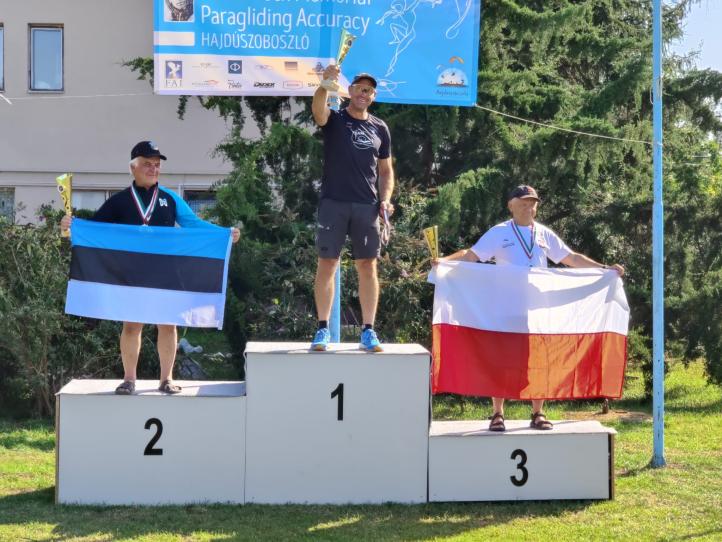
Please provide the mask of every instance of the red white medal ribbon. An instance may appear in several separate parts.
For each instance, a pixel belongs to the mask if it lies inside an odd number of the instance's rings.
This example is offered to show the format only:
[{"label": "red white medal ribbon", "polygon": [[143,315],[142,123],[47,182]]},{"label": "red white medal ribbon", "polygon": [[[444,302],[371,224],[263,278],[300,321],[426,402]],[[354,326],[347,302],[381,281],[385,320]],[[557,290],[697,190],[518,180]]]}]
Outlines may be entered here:
[{"label": "red white medal ribbon", "polygon": [[535,230],[534,223],[532,223],[531,228],[531,240],[529,244],[526,243],[521,232],[515,222],[512,219],[512,228],[518,240],[519,240],[523,250],[527,257],[527,258],[531,260],[535,242]]}]

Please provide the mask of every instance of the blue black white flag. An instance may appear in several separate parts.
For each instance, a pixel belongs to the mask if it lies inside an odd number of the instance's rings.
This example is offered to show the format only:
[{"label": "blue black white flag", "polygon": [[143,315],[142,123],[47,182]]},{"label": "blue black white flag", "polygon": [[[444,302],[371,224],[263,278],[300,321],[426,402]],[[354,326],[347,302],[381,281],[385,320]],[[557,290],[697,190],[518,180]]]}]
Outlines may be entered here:
[{"label": "blue black white flag", "polygon": [[222,327],[232,231],[228,228],[182,228],[122,225],[74,219],[72,225],[72,257],[65,312],[69,314],[93,318],[154,324],[170,324],[194,327]]}]

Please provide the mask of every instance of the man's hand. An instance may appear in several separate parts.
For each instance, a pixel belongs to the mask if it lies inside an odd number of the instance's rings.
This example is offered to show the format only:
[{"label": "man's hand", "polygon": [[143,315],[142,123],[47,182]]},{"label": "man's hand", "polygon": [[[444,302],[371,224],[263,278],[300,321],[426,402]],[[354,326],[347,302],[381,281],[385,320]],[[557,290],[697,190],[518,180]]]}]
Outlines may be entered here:
[{"label": "man's hand", "polygon": [[393,205],[390,201],[386,200],[380,202],[380,204],[379,213],[382,218],[384,217],[384,210],[386,213],[389,217],[393,215],[395,209]]},{"label": "man's hand", "polygon": [[240,238],[240,229],[238,228],[233,227],[232,229],[231,227],[232,239],[232,243],[234,244],[238,242]]},{"label": "man's hand", "polygon": [[614,264],[607,267],[610,269],[612,269],[616,271],[620,277],[624,277],[625,271],[624,267],[619,264]]},{"label": "man's hand", "polygon": [[68,215],[66,215],[61,219],[60,223],[60,227],[61,231],[68,231],[70,228],[72,221],[72,216]]},{"label": "man's hand", "polygon": [[334,64],[329,64],[325,69],[323,73],[323,80],[329,80],[338,81],[340,74],[340,67]]}]

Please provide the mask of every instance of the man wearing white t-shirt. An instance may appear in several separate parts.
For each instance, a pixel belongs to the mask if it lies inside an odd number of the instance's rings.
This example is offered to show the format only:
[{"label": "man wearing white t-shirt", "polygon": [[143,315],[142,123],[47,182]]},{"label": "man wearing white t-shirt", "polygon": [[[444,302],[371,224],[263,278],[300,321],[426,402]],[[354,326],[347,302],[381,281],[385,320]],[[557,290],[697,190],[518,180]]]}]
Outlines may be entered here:
[{"label": "man wearing white t-shirt", "polygon": [[[534,221],[540,200],[535,189],[527,185],[520,185],[513,189],[509,196],[507,206],[512,215],[511,219],[491,228],[469,249],[463,249],[449,256],[437,259],[433,262],[458,260],[470,262],[493,261],[498,265],[518,265],[532,267],[547,267],[547,259],[575,268],[606,268],[613,269],[623,276],[624,268],[618,264],[609,266],[599,263],[584,255],[573,251],[550,229]],[[532,400],[532,411],[531,428],[543,430],[552,429],[552,425],[542,411],[544,400]],[[492,398],[494,411],[488,428],[493,431],[505,431],[504,398]]]}]

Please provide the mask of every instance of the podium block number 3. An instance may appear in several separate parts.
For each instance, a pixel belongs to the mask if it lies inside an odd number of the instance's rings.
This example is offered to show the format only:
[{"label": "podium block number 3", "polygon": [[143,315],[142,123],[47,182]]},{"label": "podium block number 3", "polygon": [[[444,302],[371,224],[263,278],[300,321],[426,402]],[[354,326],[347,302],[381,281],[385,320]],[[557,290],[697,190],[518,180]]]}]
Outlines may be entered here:
[{"label": "podium block number 3", "polygon": [[518,487],[525,485],[528,479],[529,474],[527,468],[525,467],[527,460],[527,455],[525,451],[521,449],[517,449],[512,452],[510,457],[513,459],[520,458],[516,466],[517,470],[521,472],[521,478],[517,478],[516,476],[510,476],[510,479],[513,484]]},{"label": "podium block number 3", "polygon": [[331,399],[337,398],[337,420],[342,421],[343,417],[344,383],[339,383],[337,387],[332,391],[331,395]]},{"label": "podium block number 3", "polygon": [[163,429],[162,422],[157,418],[149,418],[145,424],[145,429],[149,430],[152,426],[156,426],[156,431],[146,446],[143,455],[148,456],[158,456],[163,455],[163,449],[154,447],[162,435]]}]

